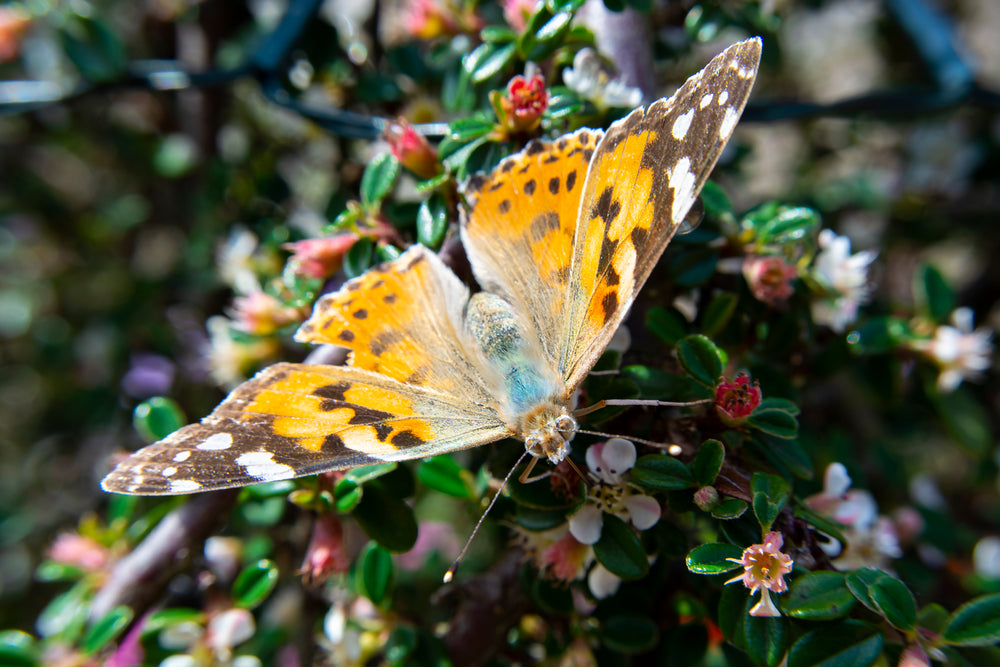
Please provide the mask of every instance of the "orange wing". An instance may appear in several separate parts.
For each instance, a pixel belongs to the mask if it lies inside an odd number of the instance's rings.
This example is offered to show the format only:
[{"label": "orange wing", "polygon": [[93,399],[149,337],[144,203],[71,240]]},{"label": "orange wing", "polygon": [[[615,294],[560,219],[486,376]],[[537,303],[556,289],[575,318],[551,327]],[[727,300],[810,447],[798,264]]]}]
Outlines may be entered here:
[{"label": "orange wing", "polygon": [[347,283],[337,292],[322,297],[316,304],[313,315],[296,332],[297,341],[339,345],[351,349],[350,365],[385,375],[398,381],[464,397],[469,401],[485,404],[493,403],[493,395],[484,382],[487,372],[480,363],[475,344],[464,330],[463,313],[469,298],[468,290],[434,253],[419,245],[412,247],[396,260],[372,269]]},{"label": "orange wing", "polygon": [[461,224],[462,239],[478,282],[485,290],[504,296],[537,332],[544,351],[554,370],[558,356],[556,332],[561,331],[580,199],[588,165],[603,131],[583,129],[551,141],[533,141],[521,152],[505,159],[490,174],[474,176],[463,188],[469,209]]},{"label": "orange wing", "polygon": [[600,143],[589,166],[580,205],[569,284],[570,296],[560,342],[559,370],[566,383],[568,397],[572,395],[605,348],[665,248],[694,203],[704,183],[730,137],[749,96],[759,63],[761,43],[756,37],[734,45],[714,58],[703,70],[690,78],[671,98],[658,100],[645,109],[639,108],[611,126]]},{"label": "orange wing", "polygon": [[285,479],[380,462],[420,458],[489,443],[511,435],[495,411],[456,396],[401,382],[359,368],[283,363],[270,366],[234,390],[210,415],[131,455],[103,479],[101,487],[110,492],[143,495],[169,495],[233,487]]}]

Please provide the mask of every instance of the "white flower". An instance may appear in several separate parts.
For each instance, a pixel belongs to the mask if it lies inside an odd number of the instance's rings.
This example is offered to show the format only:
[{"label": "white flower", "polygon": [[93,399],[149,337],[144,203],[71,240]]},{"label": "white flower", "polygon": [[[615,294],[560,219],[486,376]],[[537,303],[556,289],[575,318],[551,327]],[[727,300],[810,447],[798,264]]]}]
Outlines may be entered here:
[{"label": "white flower", "polygon": [[620,587],[622,580],[598,562],[590,571],[587,578],[588,585],[593,596],[598,599],[603,599],[614,595]]},{"label": "white flower", "polygon": [[636,107],[642,102],[642,92],[639,88],[626,85],[622,78],[612,78],[595,50],[590,48],[584,48],[577,52],[574,58],[573,67],[563,70],[563,79],[566,86],[584,98],[592,102],[601,110],[617,107]]},{"label": "white flower", "polygon": [[594,483],[590,488],[586,504],[569,519],[569,529],[574,538],[583,544],[592,545],[600,539],[603,522],[603,513],[607,512],[630,522],[640,530],[646,530],[657,523],[661,512],[659,504],[654,498],[644,495],[632,487],[624,480],[624,476],[636,463],[636,452],[633,443],[620,438],[612,438],[606,442],[593,445],[587,450],[586,458]]},{"label": "white flower", "polygon": [[1000,580],[1000,537],[992,536],[988,536],[979,540],[974,548],[973,555],[973,559],[974,569],[977,574],[982,577],[996,580]]},{"label": "white flower", "polygon": [[933,339],[917,344],[917,349],[925,353],[941,368],[937,384],[940,391],[946,393],[953,391],[966,379],[975,379],[991,366],[991,357],[993,352],[992,331],[984,327],[973,330],[973,314],[970,308],[958,308],[952,315],[951,320],[954,326],[942,325],[936,328]]},{"label": "white flower", "polygon": [[851,240],[846,236],[840,236],[827,228],[819,233],[818,243],[821,250],[814,259],[813,274],[832,294],[814,301],[812,305],[812,315],[816,323],[826,325],[839,333],[856,319],[859,306],[867,301],[870,295],[870,287],[868,281],[869,266],[878,254],[872,251],[864,251],[851,255]]},{"label": "white flower", "polygon": [[824,487],[822,492],[809,497],[804,501],[811,509],[831,518],[844,526],[843,535],[847,542],[843,549],[837,541],[831,538],[819,545],[839,569],[850,569],[865,566],[885,567],[890,559],[898,558],[902,555],[896,526],[889,518],[879,515],[876,501],[869,491],[850,488],[852,481],[842,463],[834,462],[827,467],[824,477]]},{"label": "white flower", "polygon": [[254,256],[258,249],[259,244],[256,234],[243,227],[236,227],[231,232],[223,245],[218,249],[216,257],[217,270],[220,278],[238,293],[247,294],[261,290],[254,266]]}]

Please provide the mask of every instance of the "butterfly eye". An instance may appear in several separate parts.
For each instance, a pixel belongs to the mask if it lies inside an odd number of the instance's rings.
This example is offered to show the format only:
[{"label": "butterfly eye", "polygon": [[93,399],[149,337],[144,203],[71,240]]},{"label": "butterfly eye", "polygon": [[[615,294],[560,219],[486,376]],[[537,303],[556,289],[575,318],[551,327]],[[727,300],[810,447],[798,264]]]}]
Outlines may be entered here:
[{"label": "butterfly eye", "polygon": [[577,428],[577,423],[570,415],[562,415],[556,419],[555,423],[557,430],[564,432],[568,432],[570,431],[575,432]]},{"label": "butterfly eye", "polygon": [[525,440],[525,447],[528,452],[535,456],[541,456],[542,451],[541,448],[541,440],[536,437],[530,437]]}]

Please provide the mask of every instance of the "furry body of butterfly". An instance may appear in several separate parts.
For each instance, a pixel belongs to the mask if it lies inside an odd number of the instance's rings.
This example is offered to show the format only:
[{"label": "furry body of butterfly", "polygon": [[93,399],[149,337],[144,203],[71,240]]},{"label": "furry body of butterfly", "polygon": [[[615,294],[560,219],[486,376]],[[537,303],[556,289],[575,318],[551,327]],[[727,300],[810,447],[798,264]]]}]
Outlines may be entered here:
[{"label": "furry body of butterfly", "polygon": [[753,85],[760,57],[760,40],[755,38],[730,46],[668,98],[637,109],[604,131],[583,129],[550,141],[537,141],[466,184],[460,232],[474,275],[484,291],[474,296],[431,250],[415,245],[397,259],[367,272],[317,301],[313,315],[295,334],[298,341],[339,345],[351,349],[348,367],[277,363],[236,388],[207,418],[139,451],[120,463],[101,483],[107,491],[135,494],[178,494],[278,480],[381,462],[422,458],[515,437],[524,441],[528,454],[556,463],[564,459],[577,426],[574,413],[577,390],[607,345],[666,246],[683,221],[735,127]]}]

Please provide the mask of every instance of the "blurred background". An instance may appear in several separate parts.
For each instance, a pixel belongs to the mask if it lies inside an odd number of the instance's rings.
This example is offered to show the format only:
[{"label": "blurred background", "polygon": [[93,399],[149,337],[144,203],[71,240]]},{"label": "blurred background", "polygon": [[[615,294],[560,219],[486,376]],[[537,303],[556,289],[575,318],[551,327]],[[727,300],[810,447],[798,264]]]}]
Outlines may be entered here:
[{"label": "blurred background", "polygon": [[[234,382],[270,359],[304,357],[306,350],[272,342],[249,350],[211,327],[210,317],[226,314],[239,275],[277,275],[287,255],[281,244],[317,235],[356,195],[364,165],[377,150],[378,127],[358,127],[308,109],[337,110],[430,123],[456,117],[440,101],[449,94],[451,64],[469,49],[468,36],[432,33],[424,2],[328,0],[276,62],[260,50],[294,1],[35,0],[0,4],[0,627],[28,628],[57,587],[33,580],[34,569],[56,534],[103,507],[98,483],[114,454],[144,444],[133,426],[133,409],[150,396],[171,395],[192,420],[208,412]],[[746,5],[770,20],[760,78],[735,143],[746,158],[724,181],[737,211],[773,199],[814,206],[828,225],[853,238],[855,250],[876,249],[874,313],[908,312],[913,302],[912,278],[918,262],[931,262],[945,276],[978,325],[999,326],[1000,248],[1000,4],[992,0],[953,0],[930,3],[937,28],[907,26],[892,3],[858,0],[728,3],[722,8],[688,2],[652,2],[657,79],[678,82],[743,32],[727,25]],[[966,443],[977,455],[963,460],[933,455],[947,445],[932,433],[919,451],[899,450],[892,455],[924,469],[935,493],[975,510],[984,532],[997,531],[995,441],[996,375],[974,388],[989,416]],[[939,35],[953,30],[962,53],[922,53],[913,35]],[[483,2],[478,15],[501,22],[505,6]],[[891,487],[878,492],[910,502],[920,489]],[[190,88],[176,65],[191,73],[209,73]],[[865,420],[868,411],[838,412],[841,420]],[[970,75],[982,88],[970,95]]]}]

